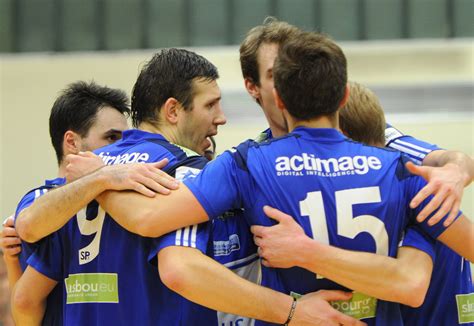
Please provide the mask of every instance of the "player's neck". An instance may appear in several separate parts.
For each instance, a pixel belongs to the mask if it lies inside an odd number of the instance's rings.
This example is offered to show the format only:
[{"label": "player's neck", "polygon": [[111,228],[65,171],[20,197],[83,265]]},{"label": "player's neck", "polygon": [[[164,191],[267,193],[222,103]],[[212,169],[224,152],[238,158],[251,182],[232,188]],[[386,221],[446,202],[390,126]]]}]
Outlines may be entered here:
[{"label": "player's neck", "polygon": [[324,116],[308,120],[303,120],[295,119],[288,114],[287,119],[289,130],[291,131],[298,127],[315,128],[331,128],[339,130],[339,126],[338,115]]},{"label": "player's neck", "polygon": [[58,168],[58,172],[57,176],[60,178],[65,178],[66,176],[66,165],[64,159],[59,166]]},{"label": "player's neck", "polygon": [[160,126],[147,122],[141,122],[138,126],[137,130],[138,129],[146,132],[158,134],[162,134],[162,132]]},{"label": "player's neck", "polygon": [[158,125],[147,122],[142,122],[138,127],[139,130],[162,135],[165,139],[172,143],[179,143],[177,134],[175,126],[163,124],[159,125]]},{"label": "player's neck", "polygon": [[270,123],[270,127],[269,125],[273,137],[278,137],[286,135],[288,132],[288,130],[286,129],[281,128],[275,124]]}]

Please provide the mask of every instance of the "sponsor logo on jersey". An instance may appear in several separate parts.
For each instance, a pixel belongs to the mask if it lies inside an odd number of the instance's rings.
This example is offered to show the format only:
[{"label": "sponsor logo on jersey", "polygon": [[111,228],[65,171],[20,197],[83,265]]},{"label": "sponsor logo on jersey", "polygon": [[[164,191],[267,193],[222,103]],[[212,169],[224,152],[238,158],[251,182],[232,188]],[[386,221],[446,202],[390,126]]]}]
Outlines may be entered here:
[{"label": "sponsor logo on jersey", "polygon": [[127,164],[130,163],[146,163],[149,159],[149,154],[147,153],[134,152],[132,153],[125,153],[120,155],[114,156],[109,154],[111,153],[107,152],[101,152],[99,155],[102,159],[105,165]]},{"label": "sponsor logo on jersey", "polygon": [[67,304],[84,303],[119,303],[118,292],[118,275],[115,273],[84,273],[82,274],[70,274],[68,278],[65,279],[65,284],[67,296]]},{"label": "sponsor logo on jersey", "polygon": [[467,294],[462,294],[456,295],[456,300],[458,311],[458,318],[459,324],[470,323],[474,322],[474,293],[471,293]]},{"label": "sponsor logo on jersey", "polygon": [[345,314],[355,318],[360,319],[372,318],[376,316],[377,299],[358,292],[353,292],[353,295],[351,299],[347,301],[335,301],[331,302],[332,307],[341,312]]},{"label": "sponsor logo on jersey", "polygon": [[276,158],[275,163],[276,172],[278,176],[293,176],[314,175],[319,176],[334,177],[346,175],[365,175],[370,169],[377,170],[381,169],[382,165],[381,161],[377,157],[371,156],[346,156],[335,158],[321,159],[312,154],[303,153],[300,155],[295,155],[291,157],[281,156]]},{"label": "sponsor logo on jersey", "polygon": [[237,234],[233,234],[229,236],[229,240],[219,241],[213,241],[214,251],[214,256],[226,256],[230,255],[231,252],[235,251],[240,250],[240,240],[238,235]]},{"label": "sponsor logo on jersey", "polygon": [[[334,301],[330,302],[331,306],[337,310],[345,314],[355,318],[360,319],[372,318],[376,316],[377,299],[358,292],[353,292],[353,295],[351,299],[346,301]],[[290,295],[296,299],[300,299],[302,295],[292,291],[291,290]]]}]

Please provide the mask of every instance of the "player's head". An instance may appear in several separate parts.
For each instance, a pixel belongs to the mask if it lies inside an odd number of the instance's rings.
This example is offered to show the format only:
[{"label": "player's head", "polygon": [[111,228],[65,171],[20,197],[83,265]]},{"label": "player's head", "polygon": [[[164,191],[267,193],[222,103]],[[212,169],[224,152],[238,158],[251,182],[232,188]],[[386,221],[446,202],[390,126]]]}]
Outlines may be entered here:
[{"label": "player's head", "polygon": [[121,138],[122,131],[128,128],[126,116],[129,112],[128,97],[123,91],[97,85],[93,82],[88,83],[80,81],[68,85],[53,104],[49,120],[50,135],[59,165],[67,154],[72,154],[82,151],[89,151],[112,143]]},{"label": "player's head", "polygon": [[354,140],[370,145],[383,147],[385,142],[385,128],[386,124],[383,110],[377,96],[371,90],[364,86],[354,82],[349,82],[349,98],[346,104],[339,111],[339,125],[344,134]]},{"label": "player's head", "polygon": [[248,92],[257,102],[261,106],[270,125],[282,130],[286,128],[281,113],[276,107],[272,93],[273,87],[273,64],[278,52],[278,48],[289,40],[295,37],[300,31],[297,27],[271,17],[269,17],[264,20],[263,24],[252,28],[247,34],[240,46],[240,62],[246,88]]},{"label": "player's head", "polygon": [[216,152],[216,142],[214,137],[212,136],[208,137],[209,140],[211,145],[205,150],[204,155],[209,161],[213,160],[215,158]]},{"label": "player's head", "polygon": [[191,149],[202,155],[204,151],[210,145],[207,137],[215,135],[219,125],[225,124],[226,119],[221,107],[221,93],[216,81],[219,77],[217,69],[213,64],[203,57],[193,52],[182,49],[171,48],[162,50],[156,54],[143,68],[134,86],[132,100],[132,119],[134,126],[141,127],[145,124],[150,125],[159,130],[167,128],[172,130],[173,137],[172,141],[180,145]]},{"label": "player's head", "polygon": [[339,107],[345,104],[347,96],[347,64],[345,56],[341,49],[333,41],[323,34],[311,32],[301,32],[298,36],[281,46],[273,68],[275,88],[279,99],[293,119],[303,121],[309,120],[323,116],[335,116]]}]

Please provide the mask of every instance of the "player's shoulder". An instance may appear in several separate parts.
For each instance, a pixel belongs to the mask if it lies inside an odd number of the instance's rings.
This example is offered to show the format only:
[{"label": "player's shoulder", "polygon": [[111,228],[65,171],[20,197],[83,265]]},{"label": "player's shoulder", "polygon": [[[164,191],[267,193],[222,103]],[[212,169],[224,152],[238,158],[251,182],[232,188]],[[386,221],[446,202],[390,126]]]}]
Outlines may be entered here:
[{"label": "player's shoulder", "polygon": [[406,163],[411,161],[410,157],[403,153],[394,149],[386,147],[381,147],[373,146],[358,142],[348,138],[345,141],[358,147],[356,151],[358,155],[369,156],[373,156],[380,160],[380,164],[383,166],[387,166],[393,169],[397,178],[400,180],[403,180],[414,176],[406,168]]},{"label": "player's shoulder", "polygon": [[44,184],[33,188],[26,192],[20,200],[17,206],[15,213],[15,217],[24,209],[29,206],[38,198],[43,195],[50,190],[65,184],[66,180],[63,178],[56,178],[49,180],[45,180]]},{"label": "player's shoulder", "polygon": [[247,164],[249,152],[252,148],[258,148],[262,145],[271,140],[264,140],[262,143],[252,139],[249,139],[244,141],[238,145],[224,152],[223,159],[227,155],[231,157],[241,169],[247,170]]},{"label": "player's shoulder", "polygon": [[95,150],[94,153],[100,156],[104,160],[105,164],[142,163],[141,162],[153,161],[154,153],[158,154],[169,151],[169,143],[162,135],[134,129],[132,130],[127,130],[123,132],[123,138],[114,143]]}]

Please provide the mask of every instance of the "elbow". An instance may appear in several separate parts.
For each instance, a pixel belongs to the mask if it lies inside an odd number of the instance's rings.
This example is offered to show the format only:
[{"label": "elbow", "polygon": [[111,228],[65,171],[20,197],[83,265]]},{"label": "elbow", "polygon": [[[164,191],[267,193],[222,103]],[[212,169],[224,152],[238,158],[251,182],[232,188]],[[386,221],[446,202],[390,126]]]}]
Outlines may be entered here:
[{"label": "elbow", "polygon": [[35,308],[38,304],[33,300],[27,291],[22,291],[15,288],[13,291],[11,299],[12,311],[14,316],[21,315],[27,315],[31,313]]},{"label": "elbow", "polygon": [[29,222],[30,218],[28,213],[28,209],[25,209],[18,215],[16,219],[15,226],[16,231],[21,239],[29,243],[34,243],[41,239],[35,234],[34,230],[35,229],[31,227],[31,223]]},{"label": "elbow", "polygon": [[174,247],[168,247],[159,252],[158,261],[159,275],[162,282],[171,290],[179,294],[183,293],[188,287],[187,284],[187,276],[190,272],[189,267],[185,260],[179,258],[179,254],[177,255]]},{"label": "elbow", "polygon": [[398,285],[402,293],[400,293],[400,298],[399,302],[405,305],[409,306],[413,308],[417,308],[421,306],[424,302],[428,289],[430,281],[429,277],[416,277],[408,282],[407,286],[403,286]]}]

